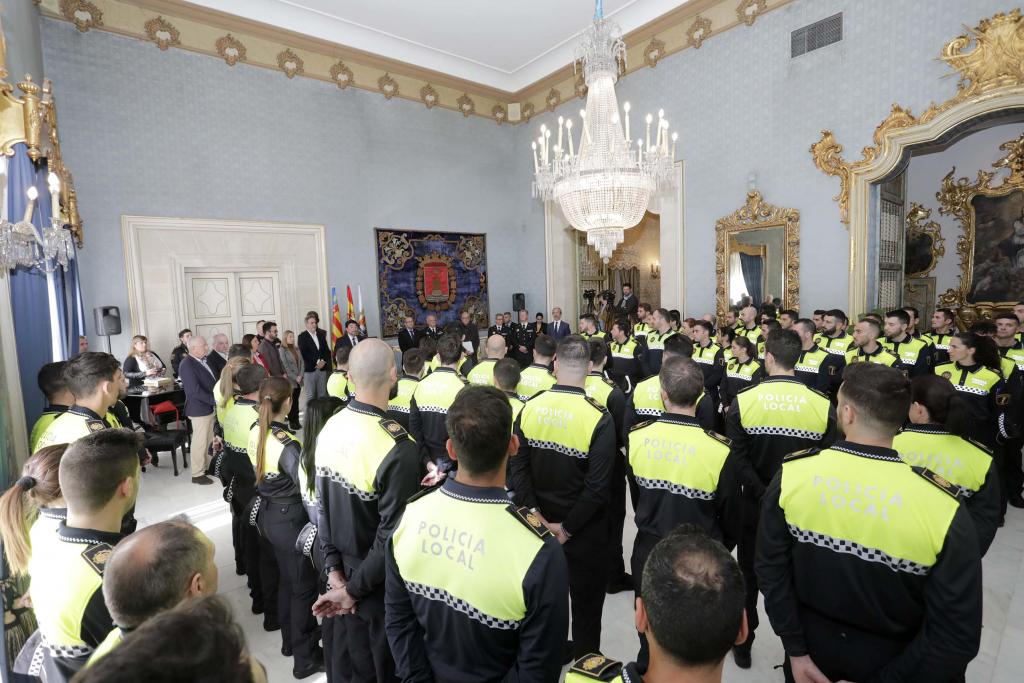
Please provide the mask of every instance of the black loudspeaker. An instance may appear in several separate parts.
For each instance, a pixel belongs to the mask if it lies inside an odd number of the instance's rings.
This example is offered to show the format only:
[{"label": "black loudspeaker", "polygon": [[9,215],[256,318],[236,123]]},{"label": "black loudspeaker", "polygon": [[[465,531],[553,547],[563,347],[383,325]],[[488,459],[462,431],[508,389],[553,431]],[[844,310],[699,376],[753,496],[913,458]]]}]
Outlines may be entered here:
[{"label": "black loudspeaker", "polygon": [[121,334],[121,320],[119,308],[114,306],[95,307],[94,313],[96,332],[97,336],[111,336]]},{"label": "black loudspeaker", "polygon": [[513,310],[517,312],[526,309],[525,299],[525,295],[522,293],[513,293]]}]

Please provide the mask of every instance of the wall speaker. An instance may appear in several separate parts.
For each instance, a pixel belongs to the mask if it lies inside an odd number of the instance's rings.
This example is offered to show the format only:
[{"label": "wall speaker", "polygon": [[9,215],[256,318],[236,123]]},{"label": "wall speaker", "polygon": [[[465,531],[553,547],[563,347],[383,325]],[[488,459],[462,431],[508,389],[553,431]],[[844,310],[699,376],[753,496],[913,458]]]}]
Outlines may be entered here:
[{"label": "wall speaker", "polygon": [[513,293],[513,310],[517,312],[526,309],[525,299],[525,295],[522,293]]},{"label": "wall speaker", "polygon": [[96,334],[100,336],[111,336],[121,334],[121,318],[119,308],[114,306],[95,307],[94,312]]}]

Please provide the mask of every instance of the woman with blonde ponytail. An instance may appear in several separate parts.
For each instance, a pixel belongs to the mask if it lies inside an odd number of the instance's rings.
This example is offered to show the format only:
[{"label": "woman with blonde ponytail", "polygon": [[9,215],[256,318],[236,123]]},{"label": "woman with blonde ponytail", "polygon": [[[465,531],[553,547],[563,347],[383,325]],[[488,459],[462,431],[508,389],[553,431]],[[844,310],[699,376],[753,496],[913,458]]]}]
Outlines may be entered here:
[{"label": "woman with blonde ponytail", "polygon": [[3,546],[3,555],[7,565],[6,579],[0,582],[4,605],[5,641],[8,662],[13,662],[27,639],[37,628],[36,619],[27,598],[32,561],[32,549],[56,541],[56,530],[60,521],[67,516],[58,478],[59,463],[68,444],[60,444],[42,448],[27,460],[22,470],[22,475],[0,498],[0,540]]},{"label": "woman with blonde ponytail", "polygon": [[234,399],[236,386],[233,378],[239,368],[251,362],[251,353],[248,348],[240,344],[236,344],[229,349],[229,356],[225,366],[222,370],[219,379],[213,389],[213,393],[218,423],[222,422],[224,416]]},{"label": "woman with blonde ponytail", "polygon": [[268,559],[276,563],[278,571],[278,611],[282,632],[282,652],[294,655],[293,676],[303,678],[323,669],[323,652],[317,645],[317,623],[310,610],[317,596],[317,572],[296,546],[296,539],[307,521],[307,515],[300,493],[301,444],[287,425],[287,419],[292,403],[292,384],[285,377],[269,377],[260,384],[258,395],[258,421],[251,429],[247,452],[256,474],[258,501],[257,524],[263,538],[268,539],[273,558],[261,558],[261,564]]}]

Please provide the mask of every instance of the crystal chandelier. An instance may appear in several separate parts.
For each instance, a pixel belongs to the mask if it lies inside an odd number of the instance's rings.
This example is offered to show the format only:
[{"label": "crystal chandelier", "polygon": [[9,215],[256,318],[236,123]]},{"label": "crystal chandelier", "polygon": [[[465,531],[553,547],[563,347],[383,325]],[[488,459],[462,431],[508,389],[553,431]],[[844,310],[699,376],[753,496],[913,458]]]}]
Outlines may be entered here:
[{"label": "crystal chandelier", "polygon": [[[28,188],[27,195],[29,200],[22,220],[15,223],[0,219],[0,274],[19,267],[27,269],[39,268],[46,272],[54,272],[58,266],[66,270],[70,261],[74,256],[73,235],[64,226],[57,215],[51,217],[50,226],[42,229],[40,234],[32,223],[32,218],[38,197],[38,190],[33,186]],[[51,172],[48,179],[52,205],[55,214],[59,209],[60,182],[57,175]]]},{"label": "crystal chandelier", "polygon": [[672,133],[670,150],[668,126],[663,110],[659,111],[653,141],[651,129],[654,118],[650,113],[646,117],[646,135],[633,142],[630,137],[629,102],[624,103],[621,120],[614,88],[620,66],[624,67],[626,51],[619,26],[603,18],[602,0],[597,0],[593,24],[584,32],[576,56],[582,67],[588,91],[586,109],[579,112],[581,121],[578,147],[573,137],[573,121],[559,116],[557,135],[552,146],[552,131],[542,124],[539,137],[532,144],[535,170],[534,195],[546,201],[557,200],[572,227],[587,233],[587,241],[607,264],[616,246],[623,241],[624,230],[636,226],[645,215],[652,193],[673,184],[673,166],[677,133]]}]

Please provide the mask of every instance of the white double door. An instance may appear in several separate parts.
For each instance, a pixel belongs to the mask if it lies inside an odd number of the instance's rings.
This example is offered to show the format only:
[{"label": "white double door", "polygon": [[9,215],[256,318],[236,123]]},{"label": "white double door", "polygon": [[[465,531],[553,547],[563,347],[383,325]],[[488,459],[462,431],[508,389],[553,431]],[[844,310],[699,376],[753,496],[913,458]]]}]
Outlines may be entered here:
[{"label": "white double door", "polygon": [[261,320],[276,321],[283,332],[286,323],[282,318],[281,301],[278,271],[209,271],[202,269],[186,269],[185,273],[188,296],[188,315],[189,327],[194,333],[212,341],[213,335],[220,333],[226,334],[231,343],[240,343],[245,334],[256,333],[256,323]]}]

